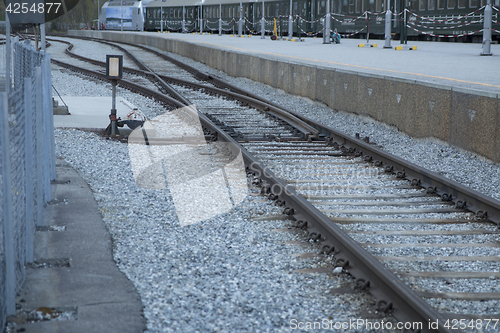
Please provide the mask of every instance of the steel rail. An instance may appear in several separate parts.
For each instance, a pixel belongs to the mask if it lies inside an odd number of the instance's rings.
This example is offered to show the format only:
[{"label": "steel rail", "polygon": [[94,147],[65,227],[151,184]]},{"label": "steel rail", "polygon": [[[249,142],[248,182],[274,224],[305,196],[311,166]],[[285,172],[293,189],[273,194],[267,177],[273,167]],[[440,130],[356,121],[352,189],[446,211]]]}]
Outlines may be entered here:
[{"label": "steel rail", "polygon": [[[168,90],[168,92],[181,102],[186,103],[187,101],[171,87],[163,81],[172,82],[179,85],[188,86],[195,89],[203,89],[214,94],[225,96],[229,98],[238,100],[252,107],[272,114],[302,132],[306,138],[313,138],[317,139],[319,136],[319,131],[296,116],[279,106],[264,102],[252,96],[243,95],[230,90],[226,90],[211,86],[184,80],[164,75],[157,74],[152,71],[145,65],[128,51],[118,45],[108,42],[98,41],[116,47],[128,55],[132,60],[141,70],[125,67],[124,70],[135,75],[152,76],[155,80],[160,81],[160,84]],[[69,56],[101,66],[106,66],[105,62],[81,56],[71,52],[72,44],[68,42],[64,42],[70,44],[66,51]],[[195,75],[195,77],[203,80],[210,76],[202,75]],[[194,70],[190,68],[189,72],[192,73]],[[176,65],[180,62],[175,62]]]},{"label": "steel rail", "polygon": [[[433,193],[440,195],[443,199],[454,202],[461,208],[465,208],[476,214],[477,218],[490,221],[500,227],[500,201],[490,197],[430,170],[426,169],[373,146],[360,139],[350,136],[279,105],[269,100],[235,86],[221,79],[202,73],[195,68],[170,57],[150,47],[142,45],[134,45],[151,52],[177,65],[191,73],[223,89],[228,89],[240,95],[247,96],[278,108],[283,111],[291,114],[317,129],[324,136],[329,136],[348,148],[353,148],[366,157],[367,162],[376,163],[386,167],[393,172],[411,181],[415,181]],[[130,45],[134,44],[124,43]]]},{"label": "steel rail", "polygon": [[[241,152],[249,171],[264,182],[264,190],[268,186],[270,194],[274,195],[274,199],[280,198],[287,206],[284,211],[291,215],[300,222],[300,227],[308,230],[310,239],[324,242],[323,251],[328,254],[334,254],[337,259],[336,263],[357,278],[357,283],[361,288],[370,292],[378,299],[377,305],[379,310],[391,314],[401,322],[421,322],[421,332],[451,332],[444,325],[446,319],[388,270],[376,259],[352,239],[335,224],[282,180],[244,149],[234,140],[214,124],[201,112],[196,113],[205,128],[217,133],[217,139],[230,143],[231,149],[235,152]],[[158,96],[163,102],[180,107],[185,107],[182,103],[168,96],[121,79],[120,84],[128,88],[150,96]],[[52,59],[53,62],[59,65],[103,80],[107,80],[104,74],[88,70]],[[429,321],[438,322],[438,328],[434,329],[427,326]],[[195,110],[187,109],[194,114]]]}]

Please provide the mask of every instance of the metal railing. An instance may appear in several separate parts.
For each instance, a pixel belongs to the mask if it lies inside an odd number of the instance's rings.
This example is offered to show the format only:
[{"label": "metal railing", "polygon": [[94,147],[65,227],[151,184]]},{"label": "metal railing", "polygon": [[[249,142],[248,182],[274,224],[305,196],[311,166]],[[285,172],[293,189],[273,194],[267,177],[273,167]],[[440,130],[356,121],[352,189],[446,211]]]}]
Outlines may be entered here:
[{"label": "metal railing", "polygon": [[0,194],[0,215],[2,222],[0,226],[0,328],[5,326],[6,316],[15,314],[15,296],[25,282],[25,264],[33,261],[33,243],[36,226],[43,225],[43,205],[51,199],[50,188],[50,181],[55,178],[55,161],[50,56],[42,51],[36,51],[29,40],[21,42],[17,39],[13,39],[9,49],[5,49],[5,54],[10,53],[12,66],[1,68],[13,79],[5,83],[5,91],[0,93],[0,185],[2,190]]}]

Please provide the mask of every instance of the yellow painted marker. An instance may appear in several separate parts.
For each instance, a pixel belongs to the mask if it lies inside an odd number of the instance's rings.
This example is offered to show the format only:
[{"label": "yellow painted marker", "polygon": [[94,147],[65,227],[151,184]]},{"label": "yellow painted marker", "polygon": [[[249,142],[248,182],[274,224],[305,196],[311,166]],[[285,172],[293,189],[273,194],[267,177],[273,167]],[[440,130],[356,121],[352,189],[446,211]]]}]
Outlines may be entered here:
[{"label": "yellow painted marker", "polygon": [[362,44],[358,44],[358,47],[364,47],[366,45]]},{"label": "yellow painted marker", "polygon": [[403,47],[401,46],[397,46],[393,49],[398,50],[403,50]]}]

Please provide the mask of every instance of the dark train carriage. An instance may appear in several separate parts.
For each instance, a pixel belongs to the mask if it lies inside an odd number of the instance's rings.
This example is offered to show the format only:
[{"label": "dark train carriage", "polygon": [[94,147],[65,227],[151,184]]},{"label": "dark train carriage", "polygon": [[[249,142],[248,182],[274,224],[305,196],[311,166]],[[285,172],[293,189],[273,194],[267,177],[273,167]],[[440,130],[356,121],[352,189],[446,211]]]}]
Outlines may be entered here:
[{"label": "dark train carriage", "polygon": [[[237,0],[204,0],[202,12],[203,13],[204,25],[203,29],[212,32],[218,32],[219,28],[219,19],[221,16],[222,22],[222,27],[223,33],[238,33],[238,23],[240,16],[240,2]],[[241,0],[241,11],[243,22],[243,33],[251,33],[257,30],[254,20],[255,16],[255,8],[254,6],[255,0]],[[221,7],[221,15],[220,17],[219,10]]]},{"label": "dark train carriage", "polygon": [[[484,7],[486,4],[486,0],[417,0],[413,1],[403,0],[397,0],[399,8],[408,9],[406,16],[401,17],[402,21],[406,21],[407,28],[404,29],[405,25],[401,24],[397,33],[408,36],[421,39],[430,40],[466,41],[479,42],[482,40],[482,33],[480,32],[483,28]],[[493,0],[493,27],[494,29],[499,17],[497,9],[499,5],[499,0]],[[494,38],[498,40],[498,34],[493,31]]]},{"label": "dark train carriage", "polygon": [[186,32],[199,31],[199,13],[201,2],[201,0],[171,0],[165,1],[157,0],[149,2],[146,8],[145,30],[152,31],[159,31],[162,27],[162,19],[163,21],[163,29],[167,31],[178,32],[182,32],[182,22],[184,17],[185,23],[185,28]]},{"label": "dark train carriage", "polygon": [[[486,0],[390,0],[389,5],[392,12],[391,32],[394,39],[404,38],[415,39],[463,41],[481,41],[482,22]],[[385,31],[385,0],[293,0],[292,5],[293,29],[294,35],[322,36],[328,1],[331,15],[331,29],[336,29],[344,36],[355,36],[359,38],[366,38],[368,34],[373,38],[383,38]],[[167,1],[156,0],[146,5],[146,30],[161,30],[160,17],[163,17],[165,31],[182,31],[183,4],[185,8],[186,31],[199,31],[199,20],[195,19],[202,17],[204,31],[218,32],[220,15],[222,19],[222,28],[224,33],[237,33],[240,14],[240,2],[236,0],[179,0]],[[265,28],[267,35],[273,31],[275,20],[279,36],[288,36],[290,0],[242,0],[241,7],[244,33],[260,34],[263,13],[265,18]],[[493,28],[498,25],[498,10],[493,10]],[[493,39],[499,39],[498,34],[494,31]],[[500,0],[493,0],[496,9]]]}]

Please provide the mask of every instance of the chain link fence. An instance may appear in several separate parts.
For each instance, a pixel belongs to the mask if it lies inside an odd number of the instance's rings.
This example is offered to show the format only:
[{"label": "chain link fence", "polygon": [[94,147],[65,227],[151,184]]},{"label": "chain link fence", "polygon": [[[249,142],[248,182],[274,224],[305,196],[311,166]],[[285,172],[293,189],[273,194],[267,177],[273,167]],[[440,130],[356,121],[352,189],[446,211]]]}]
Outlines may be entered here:
[{"label": "chain link fence", "polygon": [[[7,315],[15,314],[15,296],[24,284],[26,263],[33,262],[33,243],[36,226],[43,225],[43,205],[51,199],[50,188],[50,180],[55,179],[55,159],[50,62],[50,56],[34,49],[28,39],[21,43],[18,39],[12,39],[11,50],[5,49],[4,53],[11,53],[10,76],[12,80],[6,83],[4,92],[0,92],[0,163],[1,167],[0,184],[2,190],[0,194],[0,216],[2,220],[0,227],[0,328],[4,328]],[[0,77],[5,75],[9,68],[3,67]]]}]

